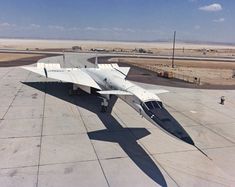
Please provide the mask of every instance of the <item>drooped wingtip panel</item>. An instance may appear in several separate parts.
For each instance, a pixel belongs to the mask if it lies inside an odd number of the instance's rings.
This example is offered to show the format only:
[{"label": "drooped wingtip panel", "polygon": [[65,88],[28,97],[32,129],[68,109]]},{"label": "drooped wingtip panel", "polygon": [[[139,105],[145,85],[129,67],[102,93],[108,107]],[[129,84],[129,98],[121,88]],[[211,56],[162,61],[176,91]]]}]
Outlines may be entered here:
[{"label": "drooped wingtip panel", "polygon": [[38,74],[43,76],[47,76],[45,74],[45,72],[43,68],[31,67],[27,66],[23,66],[20,68],[27,70]]},{"label": "drooped wingtip panel", "polygon": [[85,72],[80,69],[69,69],[57,68],[57,69],[37,67],[32,67],[24,66],[26,67],[22,67],[22,68],[27,70],[53,79],[76,84],[84,86],[91,87],[96,89],[101,90],[100,86]]}]

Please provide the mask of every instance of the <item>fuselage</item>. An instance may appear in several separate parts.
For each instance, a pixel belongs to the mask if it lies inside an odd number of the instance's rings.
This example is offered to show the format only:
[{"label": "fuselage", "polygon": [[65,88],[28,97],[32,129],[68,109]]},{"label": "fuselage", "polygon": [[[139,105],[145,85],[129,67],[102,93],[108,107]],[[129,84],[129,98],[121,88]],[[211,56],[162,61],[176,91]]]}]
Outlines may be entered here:
[{"label": "fuselage", "polygon": [[102,69],[94,68],[90,68],[84,70],[99,84],[102,89],[107,90],[119,90],[131,93],[131,95],[116,95],[124,101],[140,114],[153,124],[161,129],[168,134],[183,141],[192,145],[194,145],[194,143],[190,137],[180,124],[176,121],[164,107],[159,97],[153,93],[125,79],[124,75],[114,69],[109,69],[109,71]]}]

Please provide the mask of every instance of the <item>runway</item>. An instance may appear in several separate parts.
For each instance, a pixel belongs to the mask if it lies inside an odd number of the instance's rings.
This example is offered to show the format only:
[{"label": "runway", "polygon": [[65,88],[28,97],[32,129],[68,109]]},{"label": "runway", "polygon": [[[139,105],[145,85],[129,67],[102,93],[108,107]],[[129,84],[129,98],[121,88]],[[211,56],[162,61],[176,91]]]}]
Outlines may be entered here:
[{"label": "runway", "polygon": [[[205,152],[213,160],[209,159],[195,148],[169,136],[143,118],[121,100],[117,101],[111,114],[100,113],[100,99],[95,96],[84,94],[76,96],[68,96],[68,90],[72,85],[44,78],[17,67],[0,68],[0,182],[1,186],[43,187],[48,186],[54,187],[73,186],[99,186],[103,187],[108,186],[114,187],[125,186],[229,186],[235,186],[235,90],[208,90],[177,88],[162,86],[157,86],[171,92],[159,96],[163,101],[166,107],[188,132],[197,146]],[[85,60],[91,58],[91,54],[80,54],[78,59],[68,58],[66,65],[75,67],[94,66]],[[222,94],[226,98],[225,105],[219,105],[219,99]],[[139,84],[146,88],[152,89],[158,87],[154,85]],[[58,57],[51,57],[51,61],[58,61]]]}]

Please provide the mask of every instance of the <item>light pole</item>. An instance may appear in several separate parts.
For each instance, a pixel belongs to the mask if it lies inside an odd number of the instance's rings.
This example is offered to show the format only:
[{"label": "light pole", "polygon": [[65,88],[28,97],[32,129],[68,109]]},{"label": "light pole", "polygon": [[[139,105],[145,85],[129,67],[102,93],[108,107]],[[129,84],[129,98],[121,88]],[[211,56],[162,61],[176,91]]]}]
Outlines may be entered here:
[{"label": "light pole", "polygon": [[172,68],[176,67],[175,66],[174,62],[175,50],[175,43],[176,35],[176,31],[174,31],[174,35],[173,44],[173,48],[172,61]]}]

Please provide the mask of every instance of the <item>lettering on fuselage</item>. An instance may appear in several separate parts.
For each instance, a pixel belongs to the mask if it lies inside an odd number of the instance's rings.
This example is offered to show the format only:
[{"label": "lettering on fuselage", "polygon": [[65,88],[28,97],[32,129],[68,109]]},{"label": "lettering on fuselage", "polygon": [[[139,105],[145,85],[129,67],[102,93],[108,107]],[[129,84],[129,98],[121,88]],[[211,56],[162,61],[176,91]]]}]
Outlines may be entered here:
[{"label": "lettering on fuselage", "polygon": [[66,72],[63,70],[49,70],[46,72]]}]

